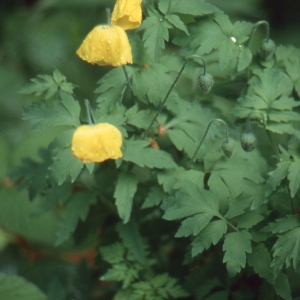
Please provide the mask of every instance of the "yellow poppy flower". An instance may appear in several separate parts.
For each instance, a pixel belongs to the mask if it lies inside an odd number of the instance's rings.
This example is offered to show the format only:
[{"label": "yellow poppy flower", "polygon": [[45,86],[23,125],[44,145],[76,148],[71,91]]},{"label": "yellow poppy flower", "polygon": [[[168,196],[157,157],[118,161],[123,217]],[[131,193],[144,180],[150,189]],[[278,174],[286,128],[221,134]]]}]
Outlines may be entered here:
[{"label": "yellow poppy flower", "polygon": [[130,29],[134,29],[138,28],[141,24],[142,20],[142,11],[141,6],[142,0],[117,0],[116,4],[115,4],[111,19],[111,23],[117,25],[121,27],[125,30]]},{"label": "yellow poppy flower", "polygon": [[81,59],[87,61],[88,63],[95,64],[102,66],[109,65],[114,66],[118,66],[125,65],[128,63],[133,64],[132,57],[131,47],[127,36],[125,32],[121,27],[113,25],[98,25],[88,34],[79,48],[76,53]]},{"label": "yellow poppy flower", "polygon": [[73,155],[85,163],[94,162],[102,162],[109,159],[113,159],[114,160],[122,157],[123,155],[120,149],[122,145],[122,135],[120,131],[114,126],[108,123],[101,123],[93,125],[82,125],[76,129],[73,135],[71,146]]}]

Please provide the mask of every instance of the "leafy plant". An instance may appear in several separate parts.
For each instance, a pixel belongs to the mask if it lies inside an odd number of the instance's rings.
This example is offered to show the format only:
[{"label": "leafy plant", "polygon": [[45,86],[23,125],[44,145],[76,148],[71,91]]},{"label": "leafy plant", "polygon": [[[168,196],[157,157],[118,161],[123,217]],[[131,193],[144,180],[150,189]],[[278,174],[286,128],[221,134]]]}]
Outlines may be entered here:
[{"label": "leafy plant", "polygon": [[[112,65],[100,79],[91,103],[74,91],[75,85],[71,83],[56,69],[52,75],[39,75],[21,89],[20,93],[32,96],[32,101],[24,107],[23,118],[42,134],[55,129],[55,135],[47,147],[40,150],[40,160],[26,158],[9,174],[14,188],[1,191],[3,197],[13,193],[23,195],[25,188],[28,192],[26,215],[32,221],[49,222],[55,234],[46,246],[38,241],[36,247],[42,249],[42,253],[56,253],[61,258],[60,251],[89,249],[94,269],[70,267],[68,283],[54,270],[50,275],[50,284],[41,285],[42,292],[16,276],[1,275],[1,280],[14,281],[27,293],[34,293],[35,299],[65,299],[69,296],[79,299],[254,299],[299,299],[300,227],[300,206],[299,202],[300,174],[299,96],[300,92],[300,50],[292,46],[277,46],[269,39],[270,29],[267,21],[260,21],[255,24],[243,21],[232,22],[228,16],[214,5],[201,1],[160,0],[142,2],[143,20],[140,26],[128,35],[134,63],[129,67],[113,52],[113,63],[103,55],[100,65]],[[92,48],[99,39],[97,33],[85,41],[79,57],[93,64],[99,55]],[[2,224],[7,231],[30,239],[29,229],[14,228],[7,216]],[[74,141],[74,132],[84,126],[84,133],[98,127],[88,142],[81,135]],[[88,291],[75,283],[86,273],[98,278],[86,283]],[[267,34],[254,46],[256,31],[262,24]],[[122,148],[117,150],[111,140],[115,135],[122,136]],[[94,144],[96,150],[88,159],[73,150],[85,152]],[[104,123],[114,130],[114,134],[103,133]],[[227,100],[226,89],[232,89],[234,101]],[[105,144],[108,149],[104,159],[99,160],[97,151],[106,151]],[[98,52],[105,46],[105,37],[101,36],[102,44],[97,44]],[[129,51],[127,43],[114,51]],[[113,30],[117,25],[103,26]],[[139,11],[135,22],[139,24]],[[90,58],[84,57],[86,49]],[[99,257],[94,261],[96,250]]]}]

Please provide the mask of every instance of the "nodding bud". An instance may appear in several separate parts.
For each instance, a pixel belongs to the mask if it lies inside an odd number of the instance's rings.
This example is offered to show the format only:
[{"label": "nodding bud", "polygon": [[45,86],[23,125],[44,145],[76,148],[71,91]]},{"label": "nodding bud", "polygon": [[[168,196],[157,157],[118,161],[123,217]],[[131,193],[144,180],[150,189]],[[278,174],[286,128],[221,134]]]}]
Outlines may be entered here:
[{"label": "nodding bud", "polygon": [[160,124],[159,125],[157,129],[158,136],[162,137],[163,136],[166,134],[167,130],[168,129],[164,126]]},{"label": "nodding bud", "polygon": [[251,131],[243,131],[240,138],[241,144],[241,145],[244,151],[249,152],[253,151],[256,147],[257,142],[256,137]]},{"label": "nodding bud", "polygon": [[221,148],[224,154],[227,158],[231,158],[234,153],[235,149],[235,143],[232,139],[228,138],[230,139],[225,139],[223,140]]},{"label": "nodding bud", "polygon": [[273,40],[269,39],[264,39],[261,44],[260,48],[260,52],[259,53],[260,57],[266,60],[270,59],[274,54],[276,49],[276,46]]},{"label": "nodding bud", "polygon": [[206,94],[210,91],[214,83],[214,81],[212,75],[208,73],[203,73],[198,76],[198,85],[201,90]]}]

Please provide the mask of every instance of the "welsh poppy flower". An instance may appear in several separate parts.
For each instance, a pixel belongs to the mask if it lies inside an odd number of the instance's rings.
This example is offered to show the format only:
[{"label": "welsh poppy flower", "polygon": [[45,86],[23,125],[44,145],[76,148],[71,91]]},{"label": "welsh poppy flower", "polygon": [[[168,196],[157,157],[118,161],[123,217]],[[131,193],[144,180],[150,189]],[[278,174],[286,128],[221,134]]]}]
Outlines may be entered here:
[{"label": "welsh poppy flower", "polygon": [[131,47],[127,36],[125,32],[121,27],[113,25],[98,25],[88,34],[77,51],[76,53],[81,59],[86,61],[92,64],[96,64],[100,66],[107,66],[105,65],[118,66],[125,65],[128,63],[133,64],[132,57]]},{"label": "welsh poppy flower", "polygon": [[142,20],[142,10],[141,6],[142,0],[117,0],[116,4],[115,4],[111,19],[111,23],[117,25],[121,27],[125,30],[130,29],[134,29],[138,28],[141,24]]},{"label": "welsh poppy flower", "polygon": [[72,152],[74,156],[85,163],[94,162],[102,162],[106,160],[111,159],[115,160],[122,157],[123,155],[121,151],[122,141],[122,135],[120,131],[114,126],[108,123],[100,123],[93,125],[82,125],[76,129],[73,135],[71,146]]}]

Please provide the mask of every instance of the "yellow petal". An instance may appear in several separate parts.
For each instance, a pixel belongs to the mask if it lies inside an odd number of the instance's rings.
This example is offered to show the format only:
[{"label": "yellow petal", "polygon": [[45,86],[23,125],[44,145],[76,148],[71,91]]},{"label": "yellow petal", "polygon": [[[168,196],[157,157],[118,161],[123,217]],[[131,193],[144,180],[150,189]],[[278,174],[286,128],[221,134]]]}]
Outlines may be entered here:
[{"label": "yellow petal", "polygon": [[142,11],[141,6],[142,0],[117,0],[116,4],[115,4],[111,19],[111,23],[115,25],[117,25],[121,27],[125,30],[130,29],[134,29],[138,28],[141,24],[142,18]]},{"label": "yellow petal", "polygon": [[122,141],[122,135],[120,131],[114,126],[108,123],[100,123],[95,125],[83,125],[77,128],[73,135],[72,142],[72,152],[74,156],[85,163],[94,162],[102,162],[109,159],[113,159],[114,160],[122,157],[123,155],[121,151]]},{"label": "yellow petal", "polygon": [[87,61],[88,63],[95,64],[102,66],[108,65],[115,66],[125,65],[128,63],[133,64],[132,57],[131,47],[127,36],[125,32],[121,27],[112,25],[98,25],[88,34],[76,53],[81,59]]}]

